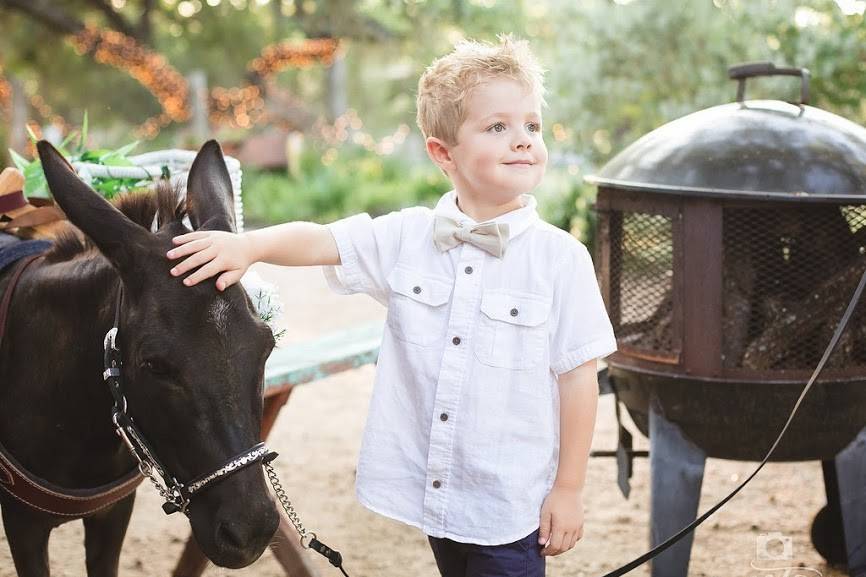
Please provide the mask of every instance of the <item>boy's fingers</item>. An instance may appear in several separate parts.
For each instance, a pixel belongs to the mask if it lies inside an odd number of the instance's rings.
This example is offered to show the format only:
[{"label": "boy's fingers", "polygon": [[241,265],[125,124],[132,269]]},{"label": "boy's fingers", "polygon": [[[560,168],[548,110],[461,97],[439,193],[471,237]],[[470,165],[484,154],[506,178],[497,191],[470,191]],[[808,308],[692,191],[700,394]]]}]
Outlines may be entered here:
[{"label": "boy's fingers", "polygon": [[212,244],[210,240],[206,238],[200,239],[188,242],[167,252],[166,256],[170,259],[174,260],[189,254],[208,248]]},{"label": "boy's fingers", "polygon": [[187,286],[192,286],[221,272],[219,265],[214,262],[216,261],[211,261],[197,270],[197,271],[185,279],[184,282]]},{"label": "boy's fingers", "polygon": [[541,543],[543,547],[541,554],[549,556],[555,555],[557,544],[557,536],[558,538],[556,527],[552,525],[552,517],[548,522],[548,535],[544,543]]},{"label": "boy's fingers", "polygon": [[196,231],[194,232],[188,233],[181,235],[176,236],[172,238],[173,243],[177,244],[181,244],[204,237],[207,233],[204,231]]},{"label": "boy's fingers", "polygon": [[539,530],[539,537],[538,544],[544,546],[547,542],[550,534],[551,516],[548,512],[543,512]]},{"label": "boy's fingers", "polygon": [[205,250],[196,253],[186,259],[171,269],[171,274],[175,276],[181,275],[214,259],[216,256],[212,250]]},{"label": "boy's fingers", "polygon": [[230,286],[234,284],[239,281],[242,276],[242,272],[238,270],[232,270],[224,273],[218,277],[216,284],[218,290],[223,291]]}]

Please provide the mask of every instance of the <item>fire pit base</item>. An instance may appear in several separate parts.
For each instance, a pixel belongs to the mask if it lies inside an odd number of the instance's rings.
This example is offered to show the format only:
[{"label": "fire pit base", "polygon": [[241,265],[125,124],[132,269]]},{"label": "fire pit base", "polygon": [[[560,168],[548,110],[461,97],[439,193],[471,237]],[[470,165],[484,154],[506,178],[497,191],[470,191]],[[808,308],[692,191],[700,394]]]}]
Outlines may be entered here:
[{"label": "fire pit base", "polygon": [[[684,434],[711,457],[735,460],[761,461],[780,432],[805,384],[799,381],[767,383],[673,377],[642,372],[634,367],[625,368],[609,363],[609,378],[640,432],[648,436],[649,404],[654,397],[665,418],[679,426]],[[807,394],[784,437],[770,459],[777,462],[831,459],[851,442],[864,427],[866,420],[866,381],[823,382],[818,380]]]}]

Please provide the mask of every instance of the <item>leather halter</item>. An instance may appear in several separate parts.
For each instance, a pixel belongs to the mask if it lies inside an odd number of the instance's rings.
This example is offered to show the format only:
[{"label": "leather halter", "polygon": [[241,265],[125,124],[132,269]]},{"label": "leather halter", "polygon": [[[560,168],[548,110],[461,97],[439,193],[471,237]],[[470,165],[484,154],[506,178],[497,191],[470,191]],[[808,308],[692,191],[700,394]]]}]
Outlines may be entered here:
[{"label": "leather halter", "polygon": [[[179,511],[187,514],[190,499],[203,489],[254,463],[272,461],[277,455],[260,443],[227,461],[215,470],[185,484],[179,482],[158,459],[155,453],[127,412],[127,405],[120,377],[122,362],[116,339],[119,324],[122,289],[119,289],[113,327],[106,335],[104,346],[105,371],[103,376],[115,401],[112,418],[117,432],[138,462],[138,467],[114,482],[91,489],[70,489],[59,487],[29,472],[0,444],[0,487],[24,503],[38,510],[60,516],[79,517],[91,514],[124,498],[133,492],[146,476],[152,481],[161,495],[167,500],[162,507],[167,514]],[[0,346],[2,342],[14,290],[25,269],[43,255],[37,254],[22,259],[16,266],[0,302]]]},{"label": "leather halter", "polygon": [[[27,471],[0,443],[0,487],[20,501],[33,508],[54,515],[70,517],[80,517],[92,514],[123,499],[133,492],[143,479],[138,470],[134,470],[114,482],[99,487],[88,489],[72,489],[59,487]],[[0,302],[0,345],[2,345],[6,322],[14,290],[25,269],[42,255],[37,254],[24,258],[18,263]]]},{"label": "leather halter", "polygon": [[268,463],[277,457],[277,453],[270,451],[263,443],[259,443],[226,461],[214,470],[185,483],[180,482],[160,460],[153,448],[127,411],[128,406],[121,378],[122,358],[117,341],[123,292],[121,287],[118,291],[113,327],[106,333],[104,341],[104,380],[108,386],[114,400],[112,419],[118,434],[123,440],[133,456],[138,462],[139,471],[151,481],[157,491],[165,500],[162,507],[166,514],[181,512],[189,516],[188,508],[191,498],[200,491],[255,463]]}]

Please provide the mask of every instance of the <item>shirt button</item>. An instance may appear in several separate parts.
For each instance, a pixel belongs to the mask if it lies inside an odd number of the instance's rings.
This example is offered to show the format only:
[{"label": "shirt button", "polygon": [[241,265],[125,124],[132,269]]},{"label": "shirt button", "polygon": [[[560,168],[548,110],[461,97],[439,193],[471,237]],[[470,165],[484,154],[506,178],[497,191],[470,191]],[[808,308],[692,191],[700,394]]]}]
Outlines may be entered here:
[{"label": "shirt button", "polygon": [[467,266],[466,268],[465,266],[464,272],[467,274],[471,274],[473,273],[473,269],[471,266]]},{"label": "shirt button", "polygon": [[432,482],[432,486],[437,489],[441,487],[441,483],[439,480],[435,480]]},{"label": "shirt button", "polygon": [[447,421],[448,419],[448,415],[447,413],[444,413],[440,414],[440,420],[443,421]]},{"label": "shirt button", "polygon": [[422,290],[420,286],[416,286],[412,289],[415,294],[417,294],[421,293]]},{"label": "shirt button", "polygon": [[461,342],[461,341],[460,337],[456,337],[456,336],[452,339],[452,343],[455,345],[459,345]]},{"label": "shirt button", "polygon": [[516,317],[518,314],[518,309],[516,308],[512,308],[510,311],[510,315],[514,317]]}]

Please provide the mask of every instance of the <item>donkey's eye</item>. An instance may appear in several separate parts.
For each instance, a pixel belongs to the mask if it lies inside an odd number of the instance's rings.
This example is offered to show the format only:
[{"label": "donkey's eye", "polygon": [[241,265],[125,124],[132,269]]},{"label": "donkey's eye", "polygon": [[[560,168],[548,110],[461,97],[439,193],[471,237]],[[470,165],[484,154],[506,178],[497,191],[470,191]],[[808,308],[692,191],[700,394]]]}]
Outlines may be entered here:
[{"label": "donkey's eye", "polygon": [[171,369],[167,364],[157,359],[146,359],[141,364],[141,368],[157,376],[167,376],[171,374]]}]

